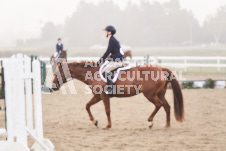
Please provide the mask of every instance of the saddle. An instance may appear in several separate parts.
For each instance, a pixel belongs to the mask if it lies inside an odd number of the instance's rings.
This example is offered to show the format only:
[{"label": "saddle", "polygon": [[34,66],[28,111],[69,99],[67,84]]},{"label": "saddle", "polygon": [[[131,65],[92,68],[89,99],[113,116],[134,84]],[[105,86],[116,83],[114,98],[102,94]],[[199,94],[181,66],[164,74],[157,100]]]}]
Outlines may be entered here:
[{"label": "saddle", "polygon": [[[123,63],[123,66],[117,68],[110,72],[114,73],[112,74],[113,76],[112,82],[115,83],[117,80],[118,76],[121,70],[122,71],[127,70],[132,68],[130,65],[125,63],[124,65]],[[102,70],[104,67],[105,66],[109,63],[109,61],[105,61],[104,64],[101,65],[99,71],[99,73],[101,78],[104,82],[108,82],[107,81],[106,77],[103,76],[102,71]]]}]

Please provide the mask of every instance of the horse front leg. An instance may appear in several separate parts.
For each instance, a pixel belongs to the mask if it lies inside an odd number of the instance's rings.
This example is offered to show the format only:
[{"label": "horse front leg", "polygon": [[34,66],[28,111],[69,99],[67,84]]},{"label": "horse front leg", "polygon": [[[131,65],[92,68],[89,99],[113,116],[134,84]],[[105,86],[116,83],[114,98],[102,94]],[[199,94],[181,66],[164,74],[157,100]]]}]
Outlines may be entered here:
[{"label": "horse front leg", "polygon": [[98,127],[98,121],[94,119],[94,118],[90,110],[90,107],[95,104],[99,102],[101,99],[100,97],[95,95],[96,96],[92,96],[94,97],[86,104],[86,109],[88,113],[90,119],[96,127],[97,125]]},{"label": "horse front leg", "polygon": [[103,101],[105,108],[106,113],[108,122],[107,126],[104,128],[107,129],[111,128],[112,124],[111,123],[110,110],[110,98],[109,97],[105,97],[103,100]]}]

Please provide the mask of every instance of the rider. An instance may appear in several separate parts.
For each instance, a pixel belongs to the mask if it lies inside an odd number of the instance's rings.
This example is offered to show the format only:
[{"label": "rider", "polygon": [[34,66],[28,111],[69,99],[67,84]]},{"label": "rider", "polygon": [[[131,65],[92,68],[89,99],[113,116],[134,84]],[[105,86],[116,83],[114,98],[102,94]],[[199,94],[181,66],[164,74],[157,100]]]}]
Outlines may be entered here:
[{"label": "rider", "polygon": [[56,56],[55,54],[56,60],[58,58],[63,50],[63,44],[61,42],[61,38],[58,38],[58,43],[56,45]]},{"label": "rider", "polygon": [[103,61],[110,55],[110,57],[108,59],[109,63],[103,68],[102,73],[105,73],[107,77],[107,83],[108,87],[105,93],[110,94],[114,93],[113,92],[113,85],[111,71],[117,68],[122,66],[124,58],[124,54],[121,48],[119,43],[115,37],[114,36],[115,32],[116,34],[116,29],[112,26],[108,26],[104,29],[106,32],[106,37],[109,38],[109,42],[108,47],[106,51],[103,56],[102,56],[98,62],[98,64]]}]

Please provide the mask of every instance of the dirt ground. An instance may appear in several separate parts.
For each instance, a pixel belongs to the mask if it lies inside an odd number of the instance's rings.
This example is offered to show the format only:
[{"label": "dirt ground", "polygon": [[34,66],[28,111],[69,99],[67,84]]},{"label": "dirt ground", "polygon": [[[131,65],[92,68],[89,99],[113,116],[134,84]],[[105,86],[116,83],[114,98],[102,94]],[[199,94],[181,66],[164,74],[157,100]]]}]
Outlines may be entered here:
[{"label": "dirt ground", "polygon": [[[226,89],[184,89],[183,92],[185,103],[185,122],[181,123],[177,122],[174,117],[173,98],[171,88],[167,92],[166,97],[171,106],[171,128],[164,128],[166,117],[165,111],[162,107],[154,118],[154,125],[152,129],[148,129],[147,120],[148,117],[154,109],[154,105],[145,99],[145,98],[142,94],[128,98],[115,98],[111,99],[111,106],[112,128],[109,130],[102,130],[102,128],[106,126],[107,121],[103,103],[101,102],[91,107],[91,110],[94,116],[99,122],[99,126],[97,129],[89,120],[88,115],[85,109],[85,106],[92,96],[85,94],[85,85],[77,80],[73,80],[78,94],[70,94],[66,87],[68,94],[62,94],[62,91],[55,92],[51,94],[43,94],[43,110],[44,136],[52,141],[56,148],[56,151],[93,151],[106,150],[111,151],[122,150],[135,151],[139,150],[150,151],[185,151],[189,150],[200,151],[225,151],[226,147]],[[2,124],[3,112],[1,109],[0,114],[0,120]],[[0,99],[0,107],[3,101]]]}]

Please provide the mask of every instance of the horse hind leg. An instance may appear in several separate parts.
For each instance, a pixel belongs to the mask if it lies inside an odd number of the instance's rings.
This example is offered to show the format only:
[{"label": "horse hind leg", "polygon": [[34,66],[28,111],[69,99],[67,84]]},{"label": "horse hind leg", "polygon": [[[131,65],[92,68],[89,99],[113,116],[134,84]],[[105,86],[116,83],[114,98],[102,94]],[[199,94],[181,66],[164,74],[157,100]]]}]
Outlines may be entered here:
[{"label": "horse hind leg", "polygon": [[164,96],[160,96],[162,97],[159,97],[163,103],[163,106],[165,110],[166,114],[166,126],[164,127],[170,127],[170,106]]},{"label": "horse hind leg", "polygon": [[154,110],[151,114],[148,119],[148,122],[149,128],[152,128],[153,124],[153,121],[154,117],[159,110],[163,104],[163,102],[159,99],[157,95],[156,95],[152,97],[144,94],[145,97],[151,102],[155,105],[155,109]]}]

